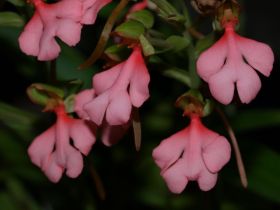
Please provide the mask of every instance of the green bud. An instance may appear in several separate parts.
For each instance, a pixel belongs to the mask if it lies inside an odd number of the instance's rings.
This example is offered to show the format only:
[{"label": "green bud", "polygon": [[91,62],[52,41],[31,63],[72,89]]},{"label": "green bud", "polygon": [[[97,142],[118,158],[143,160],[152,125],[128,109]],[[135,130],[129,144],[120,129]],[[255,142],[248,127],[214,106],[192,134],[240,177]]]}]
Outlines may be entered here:
[{"label": "green bud", "polygon": [[36,83],[31,85],[27,88],[27,94],[32,102],[39,105],[46,106],[49,102],[52,99],[56,100],[58,99],[62,99],[64,96],[64,91],[56,87],[40,83]]}]

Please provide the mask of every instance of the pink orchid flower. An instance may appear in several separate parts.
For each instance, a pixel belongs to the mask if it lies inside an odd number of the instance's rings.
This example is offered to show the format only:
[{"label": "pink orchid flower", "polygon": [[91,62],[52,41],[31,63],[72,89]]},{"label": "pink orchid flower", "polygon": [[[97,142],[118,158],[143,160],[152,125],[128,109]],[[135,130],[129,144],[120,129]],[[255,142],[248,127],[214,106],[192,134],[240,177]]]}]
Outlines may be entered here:
[{"label": "pink orchid flower", "polygon": [[74,46],[79,42],[80,38],[81,30],[82,26],[80,22],[82,15],[82,10],[83,6],[81,0],[62,0],[56,3],[51,4],[47,4],[40,0],[32,0],[33,4],[34,4],[36,9],[34,14],[32,18],[25,27],[19,38],[19,44],[22,51],[28,55],[37,56],[38,60],[45,61],[54,59],[59,55],[60,51],[60,47],[54,38],[57,37],[70,46]]},{"label": "pink orchid flower", "polygon": [[[111,146],[117,143],[124,135],[127,131],[130,126],[130,122],[126,123],[127,124],[112,126],[105,122],[103,122],[102,126],[101,124],[102,130],[101,139],[103,144],[107,146]],[[74,111],[78,114],[79,117],[83,119],[88,120],[90,119],[89,115],[84,110],[84,105],[86,104],[95,98],[95,91],[92,89],[86,89],[77,94],[75,97],[74,107]]]},{"label": "pink orchid flower", "polygon": [[230,159],[231,148],[226,138],[206,128],[201,122],[200,118],[197,116],[192,116],[190,124],[188,127],[180,131],[168,138],[162,141],[160,145],[153,150],[153,157],[156,163],[161,168],[161,174],[171,192],[176,193],[181,193],[184,189],[189,181],[197,181],[201,190],[206,191],[212,189],[215,185],[217,180],[218,172]]},{"label": "pink orchid flower", "polygon": [[81,22],[83,24],[91,24],[95,23],[96,18],[99,11],[99,10],[112,1],[113,0],[82,0],[83,2],[83,16]]},{"label": "pink orchid flower", "polygon": [[106,122],[110,125],[122,125],[127,123],[131,116],[132,106],[139,107],[149,98],[149,91],[148,86],[150,79],[150,77],[139,47],[136,47],[128,59],[108,70],[95,75],[93,78],[93,84],[97,97],[92,100],[84,106],[85,111],[87,112],[91,120],[98,125],[101,125],[106,113]]},{"label": "pink orchid flower", "polygon": [[248,103],[255,98],[261,87],[261,82],[259,77],[255,70],[257,70],[264,75],[268,77],[273,67],[274,57],[272,50],[268,45],[246,38],[240,36],[234,32],[235,22],[229,22],[225,24],[225,32],[219,41],[218,41],[210,48],[201,54],[197,62],[197,71],[202,79],[209,83],[209,87],[213,97],[225,105],[231,102],[234,94],[235,84],[236,83],[238,94],[242,103]]},{"label": "pink orchid flower", "polygon": [[[56,123],[40,135],[36,137],[28,149],[28,153],[32,162],[40,168],[52,182],[59,182],[65,169],[67,177],[76,178],[81,173],[83,166],[83,159],[82,154],[87,156],[95,142],[96,128],[93,124],[87,121],[78,119],[73,119],[66,114],[64,106],[62,105],[55,109],[57,119]],[[70,141],[70,137],[73,141],[73,146]]]}]

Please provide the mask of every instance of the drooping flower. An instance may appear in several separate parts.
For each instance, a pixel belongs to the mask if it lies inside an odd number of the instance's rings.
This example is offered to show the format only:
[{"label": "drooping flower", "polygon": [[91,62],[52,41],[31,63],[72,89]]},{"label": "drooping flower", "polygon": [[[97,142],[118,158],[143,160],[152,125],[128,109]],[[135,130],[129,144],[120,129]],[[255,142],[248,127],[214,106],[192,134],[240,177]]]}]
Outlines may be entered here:
[{"label": "drooping flower", "polygon": [[82,0],[83,2],[83,16],[81,22],[83,24],[92,24],[95,22],[97,14],[98,14],[99,10],[112,1],[113,0]]},{"label": "drooping flower", "polygon": [[[107,146],[111,146],[117,143],[124,135],[127,131],[130,125],[130,121],[125,124],[121,125],[112,126],[105,122],[101,125],[102,132],[101,135],[101,139],[103,144]],[[95,95],[95,91],[92,89],[86,89],[77,94],[75,98],[74,106],[74,110],[78,115],[81,119],[89,120],[90,118],[87,113],[87,112],[84,111],[84,105],[94,99]],[[98,110],[95,111],[98,112]]]},{"label": "drooping flower", "polygon": [[197,116],[192,116],[191,121],[189,126],[166,139],[162,141],[160,145],[153,150],[153,157],[156,163],[161,168],[161,174],[171,192],[176,193],[181,193],[187,185],[189,181],[197,181],[201,190],[206,191],[212,189],[215,185],[217,180],[218,172],[230,159],[231,148],[226,138],[206,128],[201,122],[200,118]]},{"label": "drooping flower", "polygon": [[106,118],[106,122],[110,125],[122,125],[127,123],[131,116],[132,106],[139,108],[149,97],[149,91],[148,86],[150,79],[150,77],[139,47],[135,47],[129,58],[125,61],[108,70],[95,75],[93,78],[93,85],[97,97],[92,100],[84,106],[84,109],[88,114],[91,120],[98,125],[102,124],[104,117]]},{"label": "drooping flower", "polygon": [[42,0],[31,0],[35,7],[35,13],[24,29],[19,38],[19,45],[22,51],[28,55],[36,56],[40,61],[54,60],[59,54],[61,49],[55,39],[57,37],[70,46],[75,46],[80,40],[82,24],[92,24],[95,22],[97,14],[100,9],[112,0],[61,0],[55,3],[49,4],[46,3]]},{"label": "drooping flower", "polygon": [[36,10],[33,16],[24,29],[19,38],[19,44],[22,51],[28,55],[37,56],[39,60],[45,61],[55,59],[58,55],[60,51],[60,47],[54,38],[57,37],[70,46],[74,46],[79,42],[80,38],[81,30],[82,26],[80,22],[82,15],[82,10],[83,6],[81,0],[62,0],[56,3],[51,4],[47,4],[40,0],[32,0]]},{"label": "drooping flower", "polygon": [[[54,110],[57,116],[57,120],[56,123],[40,135],[36,137],[28,149],[28,153],[33,163],[39,167],[52,182],[57,182],[61,179],[62,175],[65,170],[68,177],[75,178],[81,173],[83,166],[83,159],[82,154],[87,156],[95,142],[96,128],[93,124],[87,121],[79,119],[74,119],[70,117],[65,113],[65,109],[63,105],[60,105]],[[73,144],[72,146],[70,138],[72,139]]]},{"label": "drooping flower", "polygon": [[197,71],[202,79],[209,83],[209,87],[212,94],[218,101],[226,105],[232,101],[234,93],[235,85],[236,84],[239,97],[242,103],[248,103],[255,98],[261,87],[261,82],[259,77],[255,70],[257,70],[264,75],[268,77],[273,67],[274,57],[273,53],[270,47],[266,44],[242,37],[234,32],[235,24],[233,20],[224,24],[225,31],[224,35],[210,48],[201,54],[197,62]]}]

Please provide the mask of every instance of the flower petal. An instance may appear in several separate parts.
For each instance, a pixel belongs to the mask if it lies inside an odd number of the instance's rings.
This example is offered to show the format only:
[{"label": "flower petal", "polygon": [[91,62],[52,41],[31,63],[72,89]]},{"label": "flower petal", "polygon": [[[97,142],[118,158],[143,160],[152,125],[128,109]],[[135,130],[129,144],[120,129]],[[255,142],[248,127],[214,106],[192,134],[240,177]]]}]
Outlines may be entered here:
[{"label": "flower petal", "polygon": [[132,104],[136,107],[140,107],[149,97],[149,90],[148,85],[150,81],[150,76],[141,54],[139,54],[137,61],[137,66],[134,70],[134,72],[130,82],[130,87],[129,92]]},{"label": "flower petal", "polygon": [[104,92],[104,93],[95,98],[90,102],[85,105],[84,104],[84,109],[88,114],[90,118],[95,124],[100,125],[101,125],[107,108],[109,103],[109,96],[108,92]]},{"label": "flower petal", "polygon": [[114,95],[108,106],[106,114],[106,119],[109,125],[121,125],[127,123],[130,118],[132,106],[130,100],[128,93],[127,94],[126,90],[121,92],[117,95]]},{"label": "flower petal", "polygon": [[21,50],[28,55],[36,56],[39,54],[40,44],[40,39],[43,32],[43,24],[38,12],[35,12],[33,16],[26,26],[25,26],[24,30],[19,37],[18,42],[19,40],[19,45]]},{"label": "flower petal", "polygon": [[236,35],[237,43],[239,47],[241,52],[247,61],[252,67],[260,72],[264,75],[268,77],[273,68],[274,56],[272,49],[267,45],[263,43],[250,39],[242,37],[238,35]]},{"label": "flower petal", "polygon": [[112,1],[113,0],[86,0],[84,1],[83,14],[84,14],[81,21],[82,24],[93,24],[95,21],[98,13],[100,9],[101,9],[106,5]]},{"label": "flower petal", "polygon": [[234,83],[236,79],[235,73],[235,69],[234,68],[229,66],[230,65],[225,65],[223,69],[219,72],[212,76],[209,80],[209,86],[211,93],[216,100],[225,105],[229,104],[232,101],[234,93],[234,87],[235,89]]},{"label": "flower petal", "polygon": [[93,80],[93,88],[96,92],[97,96],[98,95],[102,93],[108,89],[113,85],[115,81],[118,77],[122,68],[123,68],[124,64],[124,62],[115,66],[110,69],[94,75]]},{"label": "flower petal", "polygon": [[246,64],[242,64],[238,69],[238,73],[237,88],[240,99],[242,102],[243,103],[247,103],[247,104],[255,98],[261,87],[261,82],[259,77],[255,71],[248,65]]},{"label": "flower petal", "polygon": [[230,145],[224,136],[217,136],[214,140],[213,138],[211,143],[202,148],[202,156],[205,164],[208,170],[212,173],[217,173],[230,159],[231,153],[231,149]]},{"label": "flower petal", "polygon": [[53,28],[46,29],[43,34],[40,41],[40,50],[38,56],[38,60],[42,61],[46,61],[55,59],[59,55],[60,51],[60,47],[57,43],[54,37],[55,37],[55,26],[53,26]]},{"label": "flower petal", "polygon": [[75,178],[79,176],[82,171],[83,167],[83,158],[80,152],[75,149],[71,146],[69,145],[67,149],[67,161],[65,166],[66,170],[66,174],[68,177]]},{"label": "flower petal", "polygon": [[55,183],[56,183],[61,179],[64,169],[64,168],[58,165],[56,161],[56,156],[54,152],[48,159],[48,161],[44,167],[42,169],[45,174],[48,178],[49,180]]},{"label": "flower petal", "polygon": [[58,23],[56,35],[64,42],[70,46],[74,46],[75,45],[80,41],[81,31],[82,26],[81,24],[68,19],[60,19],[62,20],[57,20],[57,25]]},{"label": "flower petal", "polygon": [[219,71],[223,66],[225,62],[227,55],[227,44],[225,36],[224,36],[219,40],[212,46],[201,54],[198,59],[196,64],[197,68],[197,72],[198,74],[203,80],[208,81],[212,75],[213,75]]},{"label": "flower petal", "polygon": [[50,156],[54,148],[55,140],[55,126],[53,126],[35,138],[31,145],[29,146],[28,150],[28,154],[33,164],[37,165],[39,167],[43,167],[44,163]]},{"label": "flower petal", "polygon": [[184,151],[188,133],[190,129],[185,129],[178,132],[166,139],[161,142],[159,146],[156,147],[153,151],[152,156],[156,163],[160,168],[164,170],[171,166],[173,163],[177,161]]},{"label": "flower petal", "polygon": [[183,159],[179,159],[176,163],[162,173],[161,174],[165,181],[167,185],[171,192],[178,194],[182,192],[185,188],[188,182],[188,180],[185,174],[184,173],[186,169],[186,166]]},{"label": "flower petal", "polygon": [[72,139],[76,148],[80,150],[79,151],[85,155],[87,156],[96,140],[96,126],[92,123],[88,121],[74,119],[71,121],[70,128],[70,136]]},{"label": "flower petal", "polygon": [[201,173],[197,181],[198,181],[199,186],[202,191],[208,191],[212,189],[216,184],[218,175],[216,174],[211,173],[205,168]]},{"label": "flower petal", "polygon": [[87,120],[89,120],[90,119],[87,113],[86,111],[85,113],[83,106],[87,103],[88,103],[93,99],[95,95],[95,91],[92,89],[87,89],[80,92],[75,96],[74,105],[74,110],[80,118]]}]

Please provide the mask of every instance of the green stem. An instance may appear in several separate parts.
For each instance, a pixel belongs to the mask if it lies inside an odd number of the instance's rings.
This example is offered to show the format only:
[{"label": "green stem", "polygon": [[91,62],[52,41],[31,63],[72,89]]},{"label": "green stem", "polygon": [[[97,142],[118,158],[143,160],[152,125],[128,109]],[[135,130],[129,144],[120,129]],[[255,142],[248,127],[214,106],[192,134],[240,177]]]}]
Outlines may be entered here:
[{"label": "green stem", "polygon": [[88,68],[90,66],[99,59],[99,58],[102,54],[103,53],[105,48],[111,32],[114,25],[119,15],[126,6],[130,0],[121,0],[117,6],[113,11],[111,15],[108,19],[104,27],[95,49],[87,60],[78,67],[80,69]]}]

